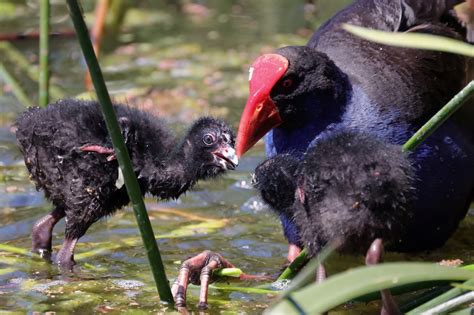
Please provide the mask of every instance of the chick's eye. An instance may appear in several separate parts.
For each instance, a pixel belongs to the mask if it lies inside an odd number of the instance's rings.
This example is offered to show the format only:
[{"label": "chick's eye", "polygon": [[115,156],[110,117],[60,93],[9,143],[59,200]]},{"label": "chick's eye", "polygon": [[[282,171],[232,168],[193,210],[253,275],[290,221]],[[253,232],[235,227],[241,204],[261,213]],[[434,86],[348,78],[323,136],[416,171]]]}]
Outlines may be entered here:
[{"label": "chick's eye", "polygon": [[286,79],[282,82],[282,86],[287,89],[291,87],[293,84],[293,80],[291,79]]},{"label": "chick's eye", "polygon": [[205,134],[202,139],[204,143],[204,144],[208,145],[212,145],[215,141],[215,137],[211,134]]}]

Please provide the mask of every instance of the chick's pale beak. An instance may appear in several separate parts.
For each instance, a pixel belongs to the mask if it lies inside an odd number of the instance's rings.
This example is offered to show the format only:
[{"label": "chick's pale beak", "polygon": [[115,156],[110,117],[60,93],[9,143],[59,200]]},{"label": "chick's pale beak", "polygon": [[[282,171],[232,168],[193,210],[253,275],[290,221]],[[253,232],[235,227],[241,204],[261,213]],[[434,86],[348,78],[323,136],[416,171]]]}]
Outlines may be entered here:
[{"label": "chick's pale beak", "polygon": [[226,144],[219,147],[216,151],[212,152],[213,154],[217,159],[219,164],[225,169],[227,169],[232,170],[236,168],[238,164],[238,157],[237,157],[235,149],[229,145]]}]

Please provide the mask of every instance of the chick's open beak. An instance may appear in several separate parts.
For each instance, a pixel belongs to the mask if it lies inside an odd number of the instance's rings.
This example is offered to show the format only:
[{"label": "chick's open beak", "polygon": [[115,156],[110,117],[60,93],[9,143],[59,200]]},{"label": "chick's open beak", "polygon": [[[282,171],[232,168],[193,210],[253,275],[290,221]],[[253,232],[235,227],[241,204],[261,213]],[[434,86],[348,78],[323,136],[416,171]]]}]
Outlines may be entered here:
[{"label": "chick's open beak", "polygon": [[237,167],[238,163],[238,158],[236,154],[236,152],[234,148],[227,144],[224,144],[212,153],[214,155],[218,162],[224,169],[233,170]]}]

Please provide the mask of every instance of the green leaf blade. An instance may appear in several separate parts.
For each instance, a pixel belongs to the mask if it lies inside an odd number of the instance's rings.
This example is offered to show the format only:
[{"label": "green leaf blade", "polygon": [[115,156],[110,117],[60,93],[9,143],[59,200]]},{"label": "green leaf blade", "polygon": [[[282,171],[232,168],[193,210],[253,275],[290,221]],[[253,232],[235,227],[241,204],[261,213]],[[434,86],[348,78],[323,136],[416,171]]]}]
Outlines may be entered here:
[{"label": "green leaf blade", "polygon": [[421,49],[440,51],[459,54],[470,57],[474,57],[474,46],[461,41],[446,37],[428,34],[409,32],[387,32],[365,28],[353,25],[343,24],[342,28],[354,35],[370,41],[392,46]]},{"label": "green leaf blade", "polygon": [[369,293],[381,290],[416,282],[447,280],[452,281],[463,281],[474,278],[474,272],[465,269],[445,267],[427,263],[405,263],[387,263],[375,266],[355,268],[329,278],[324,282],[320,284],[312,284],[290,295],[292,302],[288,300],[283,300],[275,306],[268,310],[266,314],[289,314],[298,312],[295,308],[294,303],[307,314],[319,314],[327,311],[350,300]]}]

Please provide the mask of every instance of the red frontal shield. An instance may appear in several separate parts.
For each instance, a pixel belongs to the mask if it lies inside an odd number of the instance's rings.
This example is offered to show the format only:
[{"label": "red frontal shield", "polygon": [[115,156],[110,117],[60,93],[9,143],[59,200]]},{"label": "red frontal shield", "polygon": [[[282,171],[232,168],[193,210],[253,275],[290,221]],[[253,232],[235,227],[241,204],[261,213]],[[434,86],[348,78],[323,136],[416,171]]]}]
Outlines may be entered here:
[{"label": "red frontal shield", "polygon": [[288,60],[283,56],[276,54],[267,54],[261,56],[255,61],[250,69],[249,82],[249,89],[250,91],[248,99],[241,117],[237,138],[236,152],[239,157],[247,151],[270,130],[282,123],[280,116],[276,107],[270,97],[271,90],[284,74],[288,67]]}]

